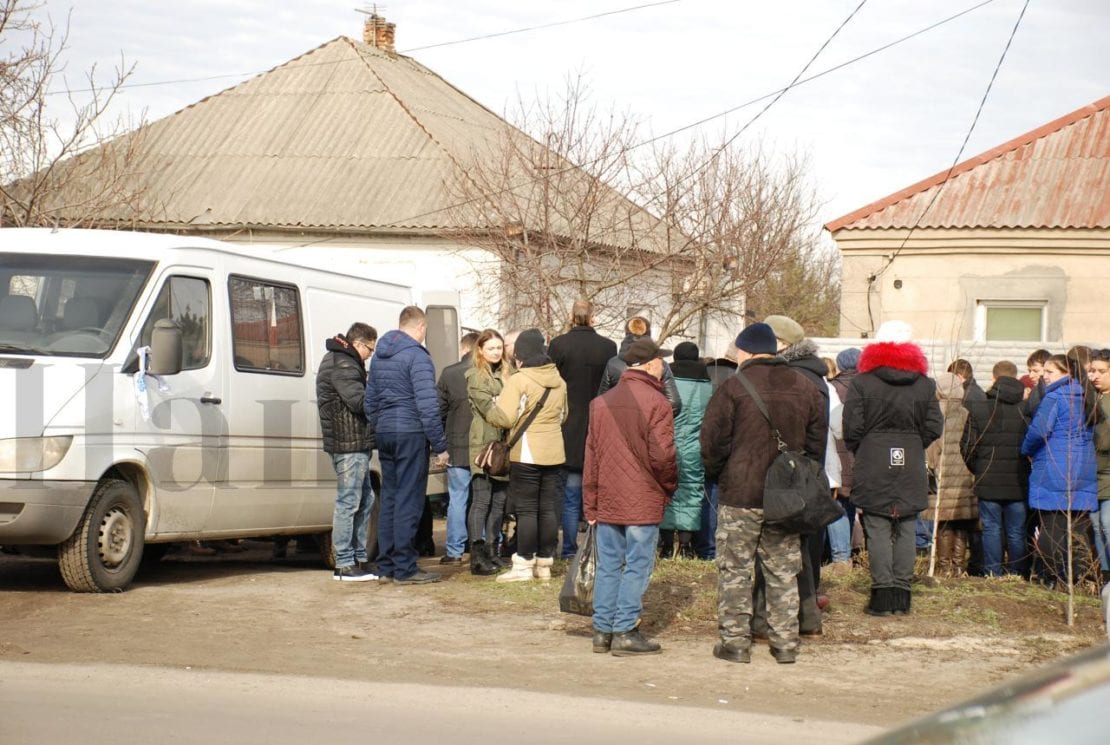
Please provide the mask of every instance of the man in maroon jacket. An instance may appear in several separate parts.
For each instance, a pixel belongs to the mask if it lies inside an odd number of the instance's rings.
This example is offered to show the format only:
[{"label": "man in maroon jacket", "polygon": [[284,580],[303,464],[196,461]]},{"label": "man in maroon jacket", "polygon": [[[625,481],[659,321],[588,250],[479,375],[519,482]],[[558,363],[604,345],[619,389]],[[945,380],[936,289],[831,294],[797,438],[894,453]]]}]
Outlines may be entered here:
[{"label": "man in maroon jacket", "polygon": [[673,412],[662,391],[663,362],[660,349],[648,338],[635,341],[622,356],[627,365],[619,384],[591,402],[583,475],[583,498],[585,517],[596,528],[597,562],[593,601],[593,652],[623,656],[660,653],[660,645],[643,639],[636,626],[642,611],[642,599],[652,572],[658,540],[658,526],[677,483]]}]

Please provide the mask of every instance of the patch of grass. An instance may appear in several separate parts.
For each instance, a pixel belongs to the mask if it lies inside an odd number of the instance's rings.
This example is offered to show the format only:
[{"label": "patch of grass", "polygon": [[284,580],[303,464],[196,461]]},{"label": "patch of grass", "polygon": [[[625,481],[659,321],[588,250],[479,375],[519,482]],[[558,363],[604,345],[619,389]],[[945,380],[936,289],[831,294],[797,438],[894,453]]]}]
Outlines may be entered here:
[{"label": "patch of grass", "polygon": [[[1030,645],[1029,654],[1038,658],[1089,645],[1105,639],[1099,600],[1092,596],[1076,595],[1076,624],[1069,628],[1064,621],[1065,595],[1014,577],[940,579],[915,583],[913,590],[913,612],[907,617],[873,618],[862,613],[870,594],[870,574],[865,568],[857,567],[848,572],[823,574],[822,583],[832,602],[825,613],[825,633],[822,644],[854,643],[903,637],[950,638],[967,635],[1004,638]],[[643,625],[652,634],[712,636],[717,628],[717,572],[714,563],[682,558],[657,562],[644,602]],[[556,560],[551,582],[495,583],[492,577],[474,577],[462,569],[436,593],[443,604],[452,610],[477,614],[496,613],[566,619],[574,629],[583,624],[571,620],[584,618],[559,614],[558,599],[568,563]]]}]

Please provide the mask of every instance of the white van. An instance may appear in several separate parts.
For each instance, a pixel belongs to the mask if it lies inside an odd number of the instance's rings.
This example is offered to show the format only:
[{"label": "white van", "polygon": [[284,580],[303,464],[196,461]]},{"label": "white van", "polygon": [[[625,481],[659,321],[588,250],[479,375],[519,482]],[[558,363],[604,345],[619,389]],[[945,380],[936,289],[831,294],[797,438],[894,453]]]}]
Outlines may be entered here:
[{"label": "white van", "polygon": [[[395,327],[400,309],[415,301],[410,288],[299,265],[216,241],[183,236],[83,230],[0,229],[0,418],[0,546],[56,546],[62,578],[75,591],[118,591],[128,586],[139,566],[145,545],[187,540],[329,533],[332,519],[336,476],[321,446],[314,377],[328,338],[361,320],[384,332]],[[458,320],[453,306],[429,307],[429,346],[440,365],[457,360]]]}]

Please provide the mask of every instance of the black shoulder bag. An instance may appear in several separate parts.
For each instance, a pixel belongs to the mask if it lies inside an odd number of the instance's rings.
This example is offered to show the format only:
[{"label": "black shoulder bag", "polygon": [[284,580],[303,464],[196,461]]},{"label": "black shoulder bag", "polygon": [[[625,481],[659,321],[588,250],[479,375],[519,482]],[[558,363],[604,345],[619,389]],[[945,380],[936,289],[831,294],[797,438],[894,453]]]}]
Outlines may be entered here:
[{"label": "black shoulder bag", "polygon": [[779,453],[769,468],[765,478],[763,514],[765,522],[787,532],[814,534],[845,515],[844,510],[838,502],[832,498],[830,485],[821,465],[803,453],[790,450],[773,422],[762,398],[741,370],[737,370],[736,375],[769,425]]},{"label": "black shoulder bag", "polygon": [[475,465],[491,476],[506,476],[510,470],[510,453],[512,448],[517,442],[534,420],[546,401],[551,389],[546,387],[537,404],[524,419],[518,422],[513,435],[508,441],[502,440],[495,440],[485,445],[475,459]]}]

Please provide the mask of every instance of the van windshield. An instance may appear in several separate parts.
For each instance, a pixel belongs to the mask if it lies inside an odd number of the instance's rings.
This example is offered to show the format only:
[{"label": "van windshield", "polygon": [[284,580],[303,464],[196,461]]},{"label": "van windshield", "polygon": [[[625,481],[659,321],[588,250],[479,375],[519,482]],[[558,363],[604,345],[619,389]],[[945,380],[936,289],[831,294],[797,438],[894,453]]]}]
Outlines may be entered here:
[{"label": "van windshield", "polygon": [[104,357],[111,351],[139,293],[150,274],[155,262],[102,257],[11,253],[0,252],[0,354],[20,354],[58,356]]}]

